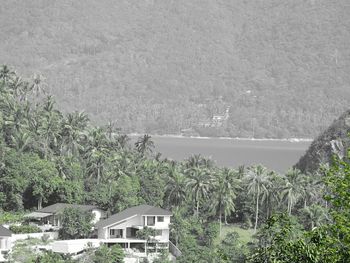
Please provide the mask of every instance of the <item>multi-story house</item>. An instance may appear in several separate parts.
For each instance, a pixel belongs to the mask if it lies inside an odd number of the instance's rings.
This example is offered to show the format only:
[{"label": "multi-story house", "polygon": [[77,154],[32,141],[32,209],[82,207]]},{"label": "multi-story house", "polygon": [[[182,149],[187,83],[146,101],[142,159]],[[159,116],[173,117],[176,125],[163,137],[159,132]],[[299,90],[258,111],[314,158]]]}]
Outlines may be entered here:
[{"label": "multi-story house", "polygon": [[[133,252],[133,254],[145,254],[159,251],[161,249],[169,249],[169,230],[170,218],[173,214],[171,212],[164,209],[147,205],[138,205],[140,206],[131,207],[104,220],[99,221],[96,225],[98,233],[98,239],[104,243],[111,244],[118,244],[128,251]],[[154,229],[154,234],[148,238],[140,238],[136,233],[146,227]]]}]

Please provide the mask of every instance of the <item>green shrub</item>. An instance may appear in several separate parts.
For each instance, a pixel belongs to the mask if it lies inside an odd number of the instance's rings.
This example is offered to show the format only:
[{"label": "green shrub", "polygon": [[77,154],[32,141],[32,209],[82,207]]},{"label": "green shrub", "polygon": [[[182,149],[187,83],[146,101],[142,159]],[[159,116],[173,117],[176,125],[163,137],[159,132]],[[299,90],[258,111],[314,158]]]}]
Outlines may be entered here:
[{"label": "green shrub", "polygon": [[38,233],[43,231],[39,228],[40,227],[29,225],[22,225],[16,226],[18,225],[13,225],[9,228],[12,233],[17,234],[35,233]]},{"label": "green shrub", "polygon": [[45,234],[41,237],[41,241],[46,244],[47,244],[50,238],[50,235],[46,234]]},{"label": "green shrub", "polygon": [[5,224],[11,223],[22,222],[24,220],[23,217],[24,214],[23,213],[7,212],[0,212],[0,225]]}]

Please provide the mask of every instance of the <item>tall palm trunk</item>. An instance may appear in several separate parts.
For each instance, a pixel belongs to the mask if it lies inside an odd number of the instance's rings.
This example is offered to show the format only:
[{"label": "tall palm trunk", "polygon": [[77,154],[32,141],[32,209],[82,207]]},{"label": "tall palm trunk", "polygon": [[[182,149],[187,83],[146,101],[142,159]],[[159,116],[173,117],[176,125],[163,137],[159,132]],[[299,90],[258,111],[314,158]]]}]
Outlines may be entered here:
[{"label": "tall palm trunk", "polygon": [[269,200],[265,203],[267,203],[266,211],[268,212],[266,212],[267,216],[267,218],[269,218],[271,213],[271,210],[270,212],[272,203],[271,196],[269,193],[267,200]]},{"label": "tall palm trunk", "polygon": [[99,184],[100,180],[100,167],[98,163],[97,172],[97,184]]},{"label": "tall palm trunk", "polygon": [[254,233],[256,233],[257,226],[258,222],[258,218],[259,204],[259,203],[260,187],[258,183],[257,189],[256,204],[256,211],[255,220]]},{"label": "tall palm trunk", "polygon": [[288,208],[287,208],[289,216],[291,215],[292,209],[292,200],[291,196],[289,196],[288,201]]},{"label": "tall palm trunk", "polygon": [[198,191],[196,191],[196,215],[198,218],[199,214],[199,204],[198,195]]},{"label": "tall palm trunk", "polygon": [[221,237],[222,229],[222,214],[221,207],[221,203],[220,201],[219,214],[219,237]]},{"label": "tall palm trunk", "polygon": [[42,196],[39,196],[38,201],[38,205],[37,203],[38,209],[38,210],[42,209],[42,203],[43,199]]}]

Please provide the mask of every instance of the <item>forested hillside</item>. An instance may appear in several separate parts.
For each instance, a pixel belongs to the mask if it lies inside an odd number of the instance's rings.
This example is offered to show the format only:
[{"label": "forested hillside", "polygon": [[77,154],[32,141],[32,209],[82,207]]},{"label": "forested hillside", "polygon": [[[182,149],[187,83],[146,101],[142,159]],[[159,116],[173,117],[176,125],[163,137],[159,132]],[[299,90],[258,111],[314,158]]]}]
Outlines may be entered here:
[{"label": "forested hillside", "polygon": [[12,65],[22,74],[29,76],[34,72],[45,75],[48,93],[55,94],[59,108],[64,111],[85,110],[96,123],[115,121],[117,126],[123,128],[123,132],[178,133],[185,128],[196,128],[200,122],[209,121],[213,114],[221,113],[226,106],[231,106],[229,119],[222,127],[210,130],[210,135],[250,137],[314,137],[347,108],[350,97],[350,3],[346,0],[266,0],[262,1],[204,0],[178,1],[166,0],[121,1],[103,0],[73,0],[47,1],[3,0],[0,9],[0,64]]},{"label": "forested hillside", "polygon": [[347,151],[350,147],[350,141],[349,137],[350,131],[350,109],[344,113],[336,120],[321,134],[314,140],[309,148],[306,153],[303,155],[295,166],[295,167],[300,170],[304,173],[315,173],[319,169],[321,164],[331,164],[334,157],[339,157],[337,158],[343,159],[348,157]]}]

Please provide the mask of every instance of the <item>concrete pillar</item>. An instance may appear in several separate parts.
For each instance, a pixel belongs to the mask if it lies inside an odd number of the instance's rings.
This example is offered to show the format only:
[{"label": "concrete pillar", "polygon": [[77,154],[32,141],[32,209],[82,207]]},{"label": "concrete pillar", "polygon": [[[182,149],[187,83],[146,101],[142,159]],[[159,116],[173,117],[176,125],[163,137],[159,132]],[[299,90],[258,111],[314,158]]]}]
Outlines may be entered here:
[{"label": "concrete pillar", "polygon": [[4,238],[0,238],[0,249],[6,249],[6,243]]}]

